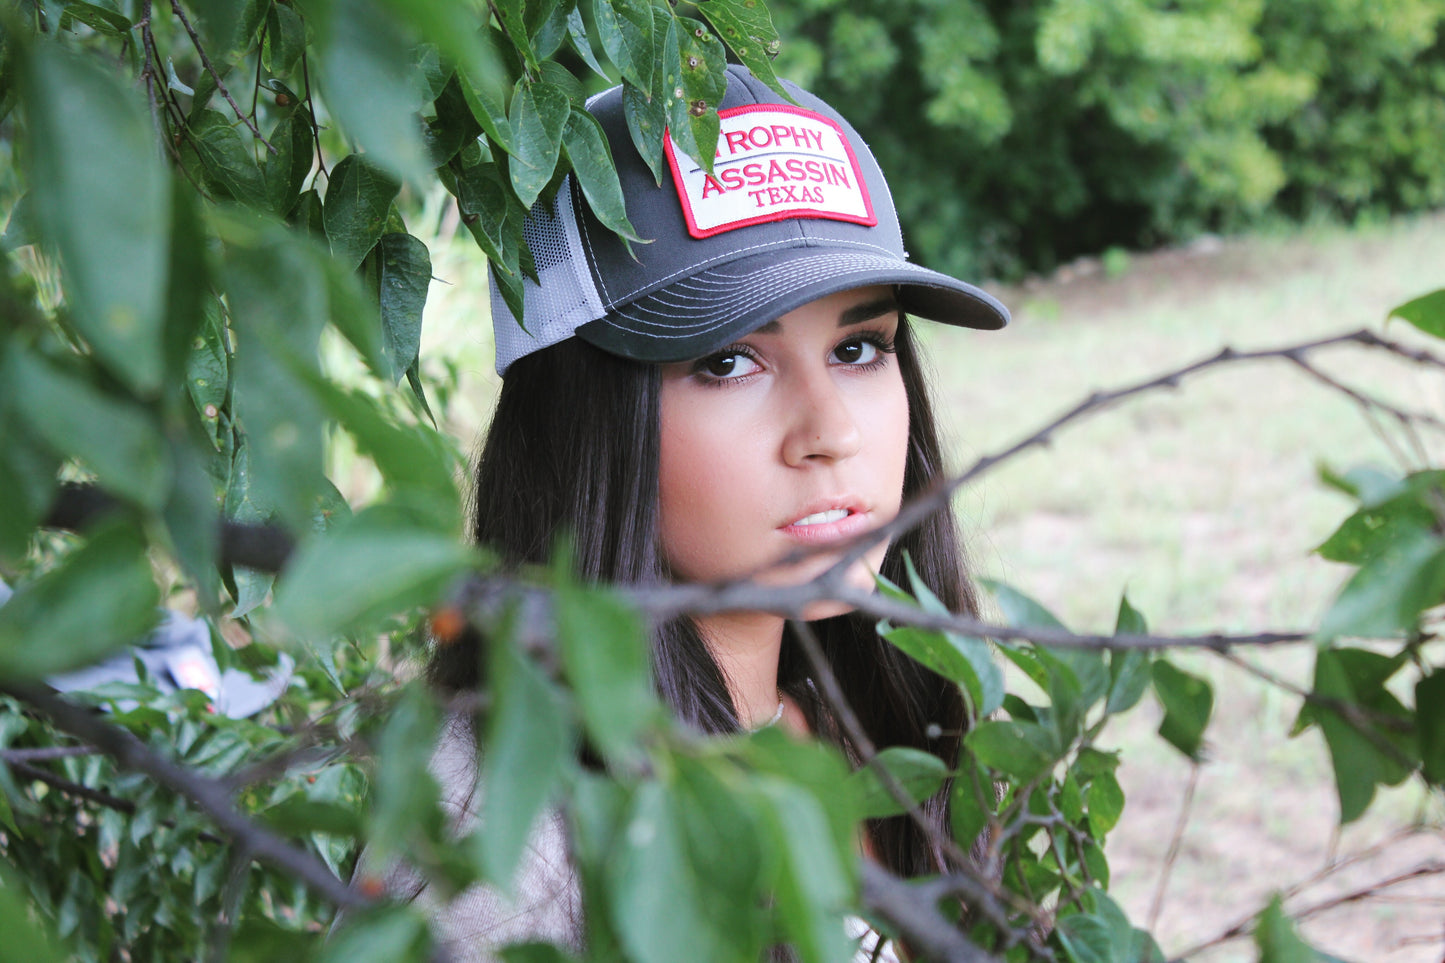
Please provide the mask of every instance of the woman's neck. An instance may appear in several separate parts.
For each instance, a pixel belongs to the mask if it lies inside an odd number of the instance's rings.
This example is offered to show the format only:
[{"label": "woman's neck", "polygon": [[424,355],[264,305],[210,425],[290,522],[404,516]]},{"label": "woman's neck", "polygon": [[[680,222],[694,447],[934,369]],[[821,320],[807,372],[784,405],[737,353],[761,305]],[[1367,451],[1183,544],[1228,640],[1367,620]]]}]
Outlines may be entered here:
[{"label": "woman's neck", "polygon": [[784,621],[781,617],[764,613],[725,613],[697,619],[698,628],[723,672],[731,698],[743,728],[752,729],[766,724],[776,716],[780,698],[777,675]]}]

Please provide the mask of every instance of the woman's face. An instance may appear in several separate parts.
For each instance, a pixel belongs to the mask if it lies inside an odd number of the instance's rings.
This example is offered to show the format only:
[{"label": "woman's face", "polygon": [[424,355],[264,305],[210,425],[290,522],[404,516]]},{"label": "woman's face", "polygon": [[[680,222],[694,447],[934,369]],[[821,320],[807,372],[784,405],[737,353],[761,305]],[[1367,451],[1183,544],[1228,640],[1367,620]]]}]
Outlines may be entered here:
[{"label": "woman's face", "polygon": [[[900,312],[890,287],[876,286],[829,295],[788,313],[719,352],[696,361],[662,366],[660,504],[663,551],[675,577],[684,581],[712,581],[762,572],[760,580],[772,584],[799,584],[824,571],[835,557],[826,551],[784,568],[773,563],[803,547],[839,542],[892,520],[900,507],[908,442],[908,404],[894,346]],[[850,583],[869,588],[888,545],[880,542],[849,574]]]}]

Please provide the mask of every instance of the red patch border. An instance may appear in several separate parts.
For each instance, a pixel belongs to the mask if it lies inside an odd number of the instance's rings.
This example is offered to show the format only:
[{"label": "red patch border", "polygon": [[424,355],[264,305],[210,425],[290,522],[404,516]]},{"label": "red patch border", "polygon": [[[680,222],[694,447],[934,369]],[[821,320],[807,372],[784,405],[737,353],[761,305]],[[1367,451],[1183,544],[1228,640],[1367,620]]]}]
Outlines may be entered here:
[{"label": "red patch border", "polygon": [[794,208],[789,210],[759,215],[739,221],[732,221],[707,229],[701,229],[696,225],[691,199],[686,190],[682,174],[677,164],[676,155],[683,152],[673,143],[669,127],[664,131],[664,149],[689,233],[693,238],[702,239],[741,228],[769,222],[799,218],[832,220],[860,224],[871,227],[878,225],[867,183],[847,135],[837,123],[817,112],[789,104],[750,104],[719,111],[719,119],[755,112],[782,112],[794,114],[821,122],[838,133],[858,183],[867,213],[863,216],[843,214],[819,208]]}]

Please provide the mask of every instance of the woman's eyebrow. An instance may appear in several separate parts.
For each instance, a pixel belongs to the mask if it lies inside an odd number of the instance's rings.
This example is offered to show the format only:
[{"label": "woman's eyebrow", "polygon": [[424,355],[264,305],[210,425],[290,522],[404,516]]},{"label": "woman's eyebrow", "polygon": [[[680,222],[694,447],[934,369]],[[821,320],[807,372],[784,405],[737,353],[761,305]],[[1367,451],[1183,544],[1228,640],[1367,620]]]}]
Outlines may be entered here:
[{"label": "woman's eyebrow", "polygon": [[844,327],[870,320],[886,314],[895,314],[900,310],[896,299],[890,295],[880,299],[846,308],[839,316],[838,327]]}]

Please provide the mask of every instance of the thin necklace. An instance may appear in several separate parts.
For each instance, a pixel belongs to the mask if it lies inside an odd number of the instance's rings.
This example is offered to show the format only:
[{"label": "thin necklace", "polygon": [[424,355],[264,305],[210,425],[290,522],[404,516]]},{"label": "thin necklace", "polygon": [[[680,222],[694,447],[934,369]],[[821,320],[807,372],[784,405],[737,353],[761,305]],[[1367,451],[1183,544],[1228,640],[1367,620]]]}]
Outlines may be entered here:
[{"label": "thin necklace", "polygon": [[773,726],[781,720],[785,710],[785,705],[782,696],[781,690],[778,690],[779,701],[776,709],[772,716],[766,721],[750,730],[755,732]]}]

